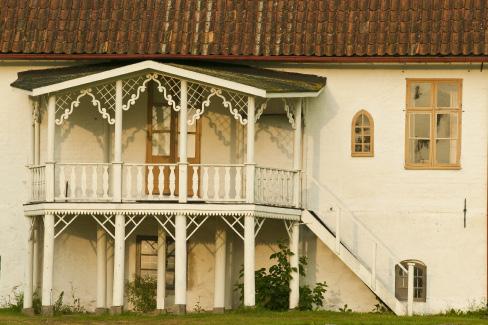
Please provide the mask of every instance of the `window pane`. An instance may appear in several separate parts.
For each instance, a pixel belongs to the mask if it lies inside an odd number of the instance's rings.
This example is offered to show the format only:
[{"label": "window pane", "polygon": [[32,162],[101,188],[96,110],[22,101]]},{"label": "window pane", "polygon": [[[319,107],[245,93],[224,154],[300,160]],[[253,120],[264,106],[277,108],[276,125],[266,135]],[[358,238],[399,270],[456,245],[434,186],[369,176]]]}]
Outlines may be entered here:
[{"label": "window pane", "polygon": [[442,82],[437,84],[437,107],[458,107],[458,82]]},{"label": "window pane", "polygon": [[157,242],[150,240],[142,240],[141,243],[141,253],[144,254],[157,254]]},{"label": "window pane", "polygon": [[166,131],[170,130],[171,124],[171,107],[165,106],[153,106],[152,109],[152,129],[154,130],[161,131],[165,130]]},{"label": "window pane", "polygon": [[458,120],[457,113],[447,113],[443,114],[436,114],[436,138],[457,138]]},{"label": "window pane", "polygon": [[412,138],[419,138],[430,139],[430,131],[431,125],[430,127],[431,114],[427,113],[410,113],[409,116],[409,122],[410,126],[409,128],[410,132],[409,137]]},{"label": "window pane", "polygon": [[410,107],[432,107],[432,87],[431,83],[412,82],[410,86]]},{"label": "window pane", "polygon": [[365,136],[364,139],[364,143],[369,144],[370,142],[370,136]]},{"label": "window pane", "polygon": [[362,147],[359,143],[359,145],[355,145],[355,152],[362,152]]},{"label": "window pane", "polygon": [[443,164],[453,164],[457,163],[457,139],[442,139],[436,141],[436,162]]},{"label": "window pane", "polygon": [[152,155],[155,156],[169,156],[170,154],[170,133],[153,133],[152,136]]},{"label": "window pane", "polygon": [[364,114],[362,114],[363,127],[368,127],[370,126],[370,122],[368,117]]},{"label": "window pane", "polygon": [[370,144],[365,144],[364,147],[364,152],[370,152],[371,151]]},{"label": "window pane", "polygon": [[157,256],[155,255],[141,255],[140,264],[141,270],[144,269],[157,269]]},{"label": "window pane", "polygon": [[409,162],[414,163],[428,163],[430,160],[430,140],[416,139],[411,139],[410,142],[410,147],[409,145],[410,151],[409,158],[410,158]]},{"label": "window pane", "polygon": [[156,279],[157,277],[157,271],[155,270],[141,270],[140,275],[140,276],[144,278],[145,277],[150,277]]}]

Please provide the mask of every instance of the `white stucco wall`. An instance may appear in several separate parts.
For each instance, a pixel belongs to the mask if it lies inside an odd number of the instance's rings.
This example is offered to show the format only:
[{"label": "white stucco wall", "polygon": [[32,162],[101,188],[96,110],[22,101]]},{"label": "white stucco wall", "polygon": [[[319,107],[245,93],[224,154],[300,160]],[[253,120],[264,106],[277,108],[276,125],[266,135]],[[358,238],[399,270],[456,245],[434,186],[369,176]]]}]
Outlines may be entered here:
[{"label": "white stucco wall", "polygon": [[[304,137],[305,141],[304,166],[306,172],[327,188],[402,259],[419,259],[428,266],[427,303],[416,303],[417,312],[438,312],[452,307],[465,309],[486,297],[486,213],[488,104],[486,74],[478,69],[428,69],[424,66],[420,68],[397,68],[365,67],[354,69],[318,67],[286,68],[294,71],[324,75],[329,79],[325,91],[306,105]],[[23,219],[22,205],[25,195],[25,164],[27,160],[30,111],[27,96],[9,87],[17,72],[31,68],[26,65],[1,64],[0,69],[0,94],[4,100],[0,104],[0,110],[5,118],[0,119],[1,144],[0,175],[2,179],[0,205],[0,254],[2,258],[0,278],[0,298],[8,295],[14,286],[22,284],[27,220]],[[463,116],[461,170],[404,170],[405,78],[463,78]],[[68,231],[56,240],[55,263],[55,287],[57,294],[63,289],[69,302],[72,286],[76,295],[91,309],[95,296],[95,226],[92,220],[77,220]],[[301,235],[301,252],[309,257],[309,275],[303,282],[328,281],[327,308],[337,309],[347,303],[353,310],[370,311],[376,302],[373,294],[313,235],[304,228]],[[57,143],[56,158],[65,161],[103,161],[107,159],[107,129],[99,114],[82,106],[56,133]],[[213,107],[202,118],[202,163],[243,162],[245,157],[245,131],[223,108]],[[203,308],[212,307],[213,285],[213,261],[212,224],[201,229],[190,243],[189,260],[190,265],[188,307],[191,311],[198,300]],[[258,164],[268,166],[291,167],[293,133],[284,116],[264,115],[256,127],[256,159]],[[145,161],[146,121],[145,96],[136,106],[124,114],[124,160],[134,162]],[[352,116],[360,109],[368,109],[375,121],[375,158],[351,158],[350,153],[350,129]],[[286,234],[277,234],[266,224],[257,240],[256,267],[265,266],[269,255],[276,247],[276,238]],[[233,251],[230,283],[235,283],[242,259],[242,242],[230,232]],[[323,199],[315,187],[310,187],[307,197],[311,207],[325,211],[336,202]],[[135,267],[131,255],[133,242],[130,238],[127,244],[127,278]],[[45,156],[45,118],[42,119],[41,156]],[[237,295],[229,290],[227,306],[236,305]],[[467,201],[467,227],[463,228],[463,206],[465,197]],[[153,231],[140,229],[148,234]]]}]

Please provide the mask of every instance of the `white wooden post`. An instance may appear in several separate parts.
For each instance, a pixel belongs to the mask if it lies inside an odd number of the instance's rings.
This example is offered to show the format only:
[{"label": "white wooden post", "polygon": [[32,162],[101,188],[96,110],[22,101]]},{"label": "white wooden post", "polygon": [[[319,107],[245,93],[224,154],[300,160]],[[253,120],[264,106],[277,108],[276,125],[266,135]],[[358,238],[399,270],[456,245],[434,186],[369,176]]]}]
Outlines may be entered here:
[{"label": "white wooden post", "polygon": [[214,306],[213,311],[216,313],[223,313],[225,309],[225,291],[226,269],[226,246],[227,236],[225,228],[218,228],[215,233],[215,272],[214,276],[215,280],[214,285]]},{"label": "white wooden post", "polygon": [[378,244],[375,240],[373,244],[372,261],[371,280],[371,287],[373,291],[376,290],[376,277],[377,259],[377,248]]},{"label": "white wooden post", "polygon": [[341,208],[337,208],[336,213],[335,211],[336,217],[336,224],[335,243],[335,248],[337,255],[340,255],[340,251],[341,245],[340,239],[341,235],[340,236],[341,220],[341,215],[342,213]]},{"label": "white wooden post", "polygon": [[255,307],[255,217],[251,215],[246,215],[244,218],[244,307]]},{"label": "white wooden post", "polygon": [[55,216],[52,214],[46,214],[44,217],[44,238],[43,261],[43,271],[42,294],[42,314],[47,315],[52,315],[53,311],[52,306],[53,272],[54,254],[54,230]]},{"label": "white wooden post", "polygon": [[30,103],[32,103],[31,122],[31,124],[29,128],[29,149],[28,164],[30,165],[34,165],[35,163],[35,123],[37,110],[38,102],[34,100]]},{"label": "white wooden post", "polygon": [[117,214],[115,217],[115,229],[114,252],[114,265],[113,288],[112,306],[111,311],[114,314],[120,314],[122,311],[124,303],[124,277],[125,255],[125,216],[122,214]]},{"label": "white wooden post", "polygon": [[292,277],[289,284],[290,286],[289,309],[294,309],[298,307],[299,301],[299,250],[299,222],[294,222],[290,230],[290,244],[289,242],[290,251],[294,254],[290,258],[290,265],[292,268],[296,268],[296,272],[292,272]]},{"label": "white wooden post", "polygon": [[414,290],[414,269],[415,263],[413,262],[408,262],[408,275],[407,296],[407,313],[408,317],[413,315],[413,310]]},{"label": "white wooden post", "polygon": [[156,298],[157,306],[157,310],[161,312],[165,311],[165,299],[166,277],[166,234],[164,228],[159,225],[158,228],[158,235],[157,258],[157,300]]},{"label": "white wooden post", "polygon": [[96,247],[97,261],[97,290],[96,313],[101,314],[107,312],[107,302],[106,298],[107,294],[107,244],[107,238],[105,230],[98,224],[96,233],[97,239]]},{"label": "white wooden post", "polygon": [[179,184],[179,190],[178,194],[180,203],[187,203],[187,192],[188,179],[187,170],[188,166],[187,155],[188,119],[187,99],[188,89],[187,80],[181,80],[181,92],[180,96],[181,100],[180,106],[181,106],[179,118],[179,139],[178,143],[179,149]]},{"label": "white wooden post", "polygon": [[34,162],[33,160],[34,165],[39,165],[40,163],[40,112],[39,101],[35,101],[34,112]]},{"label": "white wooden post", "polygon": [[113,172],[112,178],[113,192],[113,202],[121,202],[122,196],[122,131],[123,127],[122,92],[123,87],[122,80],[117,80],[116,83],[115,113],[114,145],[114,161],[112,162]]},{"label": "white wooden post", "polygon": [[33,252],[33,290],[34,292],[40,288],[40,280],[39,278],[41,274],[40,268],[41,268],[39,257],[42,256],[40,250],[40,223],[38,218],[41,218],[38,216],[36,216],[36,221],[34,224],[33,237],[34,235]]},{"label": "white wooden post", "polygon": [[175,305],[177,314],[182,314],[186,313],[186,292],[187,270],[187,252],[186,239],[187,233],[186,229],[187,223],[186,216],[181,214],[175,215]]},{"label": "white wooden post", "polygon": [[293,167],[296,172],[294,176],[294,184],[293,199],[293,203],[295,207],[300,207],[301,199],[300,201],[301,189],[301,171],[302,149],[302,99],[297,99],[295,106],[295,119],[294,142],[294,154]]},{"label": "white wooden post", "polygon": [[[27,236],[26,259],[24,286],[24,294],[23,309],[23,313],[29,315],[33,315],[33,302],[32,298],[33,294],[33,273],[34,269],[33,266],[34,244],[34,230],[35,224],[32,224],[28,230]],[[30,218],[28,222],[31,222]]]},{"label": "white wooden post", "polygon": [[55,193],[55,170],[54,172],[55,164],[55,122],[56,100],[56,96],[54,95],[49,96],[47,112],[48,117],[47,130],[47,157],[45,174],[46,180],[46,202],[53,202]]},{"label": "white wooden post", "polygon": [[248,98],[247,123],[247,139],[246,172],[246,203],[254,203],[254,196],[255,174],[255,122],[255,98],[250,96]]}]

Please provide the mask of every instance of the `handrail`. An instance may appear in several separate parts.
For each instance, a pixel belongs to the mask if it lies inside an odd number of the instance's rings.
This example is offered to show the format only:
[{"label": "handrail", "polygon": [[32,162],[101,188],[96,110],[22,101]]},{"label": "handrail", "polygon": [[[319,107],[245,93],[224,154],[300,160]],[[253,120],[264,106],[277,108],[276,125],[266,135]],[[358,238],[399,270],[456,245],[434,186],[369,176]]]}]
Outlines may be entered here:
[{"label": "handrail", "polygon": [[301,171],[300,170],[284,168],[271,167],[265,166],[256,166],[256,168],[263,169],[271,170],[282,171],[293,173],[297,173]]},{"label": "handrail", "polygon": [[388,252],[395,261],[395,265],[398,265],[402,270],[408,274],[408,270],[401,264],[401,259],[397,257],[393,251],[380,239],[360,220],[355,216],[353,212],[348,209],[331,191],[327,189],[322,185],[313,177],[307,174],[307,179],[309,179],[322,191],[328,193],[334,197],[340,206],[340,208],[349,213],[352,219],[362,228],[363,228],[370,237],[387,252]]}]

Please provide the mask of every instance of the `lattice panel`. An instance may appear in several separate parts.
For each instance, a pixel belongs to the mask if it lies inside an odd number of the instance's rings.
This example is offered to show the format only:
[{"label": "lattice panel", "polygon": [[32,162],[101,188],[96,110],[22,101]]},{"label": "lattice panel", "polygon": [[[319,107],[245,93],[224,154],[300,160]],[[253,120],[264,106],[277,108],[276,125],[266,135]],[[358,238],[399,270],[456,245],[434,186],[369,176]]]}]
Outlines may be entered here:
[{"label": "lattice panel", "polygon": [[77,219],[78,215],[79,214],[73,214],[75,215],[69,214],[57,214],[56,216],[55,214],[54,234],[54,238],[57,238],[73,221]]},{"label": "lattice panel", "polygon": [[181,83],[179,79],[156,73],[150,73],[145,75],[141,75],[123,80],[123,110],[128,110],[131,106],[135,105],[136,101],[140,98],[141,94],[147,90],[148,84],[151,80],[157,84],[156,90],[161,93],[165,101],[176,111],[180,111],[180,95]]},{"label": "lattice panel", "polygon": [[130,215],[126,215],[125,222],[126,232],[125,239],[129,238],[129,237],[140,225],[145,219],[148,215],[132,215],[128,214]]},{"label": "lattice panel", "polygon": [[248,100],[248,96],[234,92],[226,90],[222,90],[222,94],[227,100],[223,103],[225,107],[229,108],[230,113],[234,116],[235,119],[239,119],[240,123],[243,125],[247,124],[247,114]]},{"label": "lattice panel", "polygon": [[[222,216],[223,221],[243,240],[244,240],[244,218],[246,217],[240,216]],[[255,225],[255,230],[254,234],[256,238],[262,227],[266,219],[264,218],[258,218],[254,217]]]},{"label": "lattice panel", "polygon": [[[73,112],[75,108],[79,107],[81,98],[88,96],[92,105],[97,108],[102,117],[107,120],[109,124],[113,125],[116,121],[110,115],[107,111],[108,107],[104,106],[94,93],[92,88],[81,89],[79,92],[69,92],[63,93],[57,96],[56,101],[56,115],[61,114],[55,121],[57,125],[61,125],[64,121],[68,119]],[[103,96],[107,96],[102,88],[97,90],[99,94],[103,94]]]},{"label": "lattice panel", "polygon": [[100,215],[96,214],[92,214],[93,219],[114,239],[115,239],[115,215],[109,214],[104,214]]},{"label": "lattice panel", "polygon": [[208,214],[207,216],[188,216],[187,219],[187,224],[186,228],[187,230],[187,240],[189,240],[195,233],[204,223],[208,218]]},{"label": "lattice panel", "polygon": [[207,86],[195,83],[188,83],[187,105],[188,109],[188,124],[191,125],[195,123],[203,114],[205,112],[205,108],[209,107],[210,103],[210,99],[213,95],[212,94],[212,89]]},{"label": "lattice panel", "polygon": [[93,88],[93,92],[97,99],[101,102],[102,106],[111,111],[115,112],[116,90],[115,82],[110,82],[112,83],[105,83],[100,85]]},{"label": "lattice panel", "polygon": [[175,225],[174,216],[172,215],[153,215],[153,216],[156,220],[165,230],[168,235],[174,240],[175,240]]}]

